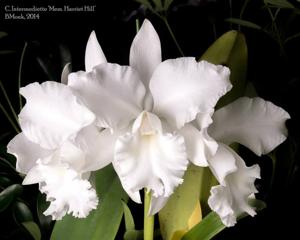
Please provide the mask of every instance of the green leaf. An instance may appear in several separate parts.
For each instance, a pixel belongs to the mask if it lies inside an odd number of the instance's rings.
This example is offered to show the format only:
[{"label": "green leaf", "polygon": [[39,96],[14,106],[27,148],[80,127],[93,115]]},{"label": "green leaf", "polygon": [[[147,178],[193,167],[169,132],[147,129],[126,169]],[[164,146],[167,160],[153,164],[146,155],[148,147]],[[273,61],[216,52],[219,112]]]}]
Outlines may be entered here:
[{"label": "green leaf", "polygon": [[24,222],[22,223],[23,227],[27,230],[34,239],[35,240],[40,240],[41,238],[41,234],[40,230],[38,226],[35,222],[31,221],[27,221],[29,222]]},{"label": "green leaf", "polygon": [[201,184],[201,176],[200,167],[190,165],[184,176],[184,180],[183,184],[179,186],[169,199],[166,205],[159,213],[159,219],[161,230],[162,235],[164,240],[175,239],[179,239],[185,232],[189,230],[189,221],[199,201],[200,188],[199,187]]},{"label": "green leaf", "polygon": [[246,42],[245,38],[243,34],[237,31],[229,31],[217,39],[207,50],[202,56],[199,60],[205,60],[214,64],[220,64],[225,65],[230,68],[231,72],[230,79],[233,86],[232,90],[220,99],[218,103],[217,108],[219,108],[227,104],[244,95],[246,85],[247,67],[247,60],[248,54]]},{"label": "green leaf", "polygon": [[129,230],[125,232],[124,236],[124,240],[142,240],[144,237],[143,230]]},{"label": "green leaf", "polygon": [[163,9],[162,3],[161,0],[152,0],[155,5],[155,10],[158,11],[162,11]]},{"label": "green leaf", "polygon": [[291,36],[290,36],[285,39],[284,44],[288,43],[289,41],[294,40],[300,37],[300,32],[295,34]]},{"label": "green leaf", "polygon": [[255,87],[252,82],[248,82],[246,88],[245,92],[245,96],[252,98],[257,97],[258,95],[256,90]]},{"label": "green leaf", "polygon": [[221,221],[219,217],[215,212],[212,212],[206,216],[200,223],[193,228],[186,234],[183,236],[182,240],[190,240],[195,239],[208,240],[210,239],[226,228],[226,227]]},{"label": "green leaf", "polygon": [[[210,240],[220,232],[226,228],[226,227],[222,222],[218,215],[214,212],[211,212],[198,224],[183,236],[182,240],[193,240],[197,239],[206,240]],[[252,199],[248,202],[254,207],[255,207],[256,211],[259,211],[265,208],[266,206],[264,202],[260,200],[255,199]],[[243,214],[237,219],[239,220],[249,215]]]},{"label": "green leaf", "polygon": [[155,11],[148,0],[135,0],[135,1],[140,3],[150,10],[154,12]]},{"label": "green leaf", "polygon": [[15,168],[11,162],[7,159],[0,157],[0,165],[4,165],[2,166],[9,168],[15,172]]},{"label": "green leaf", "polygon": [[126,231],[131,230],[135,230],[135,225],[133,217],[131,212],[129,208],[126,203],[122,201],[124,214],[125,223],[125,227]]},{"label": "green leaf", "polygon": [[115,239],[115,237],[119,228],[123,214],[123,210],[122,199],[127,201],[128,197],[121,185],[119,179],[111,164],[103,169],[100,170],[95,173],[95,181],[97,193],[100,201],[97,209],[92,211],[87,218],[79,219],[73,217],[69,215],[64,217],[62,220],[56,222],[51,238],[53,240],[69,239],[76,240],[81,240],[85,239],[92,240],[100,239],[111,240]]},{"label": "green leaf", "polygon": [[199,197],[202,213],[203,216],[206,216],[211,210],[209,206],[208,205],[208,199],[210,195],[210,191],[212,186],[219,184],[209,168],[208,167],[202,168],[204,167],[199,167],[198,169],[200,177],[200,183],[199,187],[200,191]]},{"label": "green leaf", "polygon": [[8,35],[6,32],[4,32],[0,31],[0,39]]},{"label": "green leaf", "polygon": [[25,203],[18,201],[14,204],[13,211],[13,215],[16,222],[16,223],[20,223],[33,221],[33,216],[30,209],[28,207]]},{"label": "green leaf", "polygon": [[[261,200],[257,199],[249,199],[249,204],[256,209],[254,210],[258,212],[266,208],[267,206],[265,202]],[[245,214],[242,214],[242,215],[238,217],[238,221],[239,220],[249,215]]]},{"label": "green leaf", "polygon": [[[143,240],[144,238],[144,234],[143,230],[128,230],[130,231],[126,231],[126,233],[124,235],[124,240]],[[161,230],[157,229],[155,230],[154,231],[154,236],[153,234],[154,239],[159,239],[159,240],[163,239],[161,237],[160,231]]]},{"label": "green leaf", "polygon": [[4,211],[11,203],[15,198],[21,195],[23,188],[20,184],[15,184],[13,185],[12,185],[3,190],[0,194],[0,212]]},{"label": "green leaf", "polygon": [[174,0],[165,0],[164,3],[164,10],[166,10],[166,12],[169,8],[173,1]]},{"label": "green leaf", "polygon": [[274,6],[278,8],[282,8],[293,9],[295,8],[291,3],[286,0],[264,0],[265,5],[266,4],[269,4]]},{"label": "green leaf", "polygon": [[258,25],[252,22],[246,20],[235,18],[228,18],[224,20],[227,22],[228,22],[240,25],[246,27],[259,30],[263,29],[261,27],[261,26]]},{"label": "green leaf", "polygon": [[46,195],[44,194],[39,193],[38,197],[37,198],[37,204],[36,208],[37,214],[41,228],[45,229],[46,230],[50,229],[52,221],[52,220],[51,216],[46,216],[42,213],[48,208],[49,205],[49,202],[46,201]]},{"label": "green leaf", "polygon": [[12,185],[12,181],[8,178],[4,176],[0,176],[0,187],[6,188],[7,187],[11,185]]}]

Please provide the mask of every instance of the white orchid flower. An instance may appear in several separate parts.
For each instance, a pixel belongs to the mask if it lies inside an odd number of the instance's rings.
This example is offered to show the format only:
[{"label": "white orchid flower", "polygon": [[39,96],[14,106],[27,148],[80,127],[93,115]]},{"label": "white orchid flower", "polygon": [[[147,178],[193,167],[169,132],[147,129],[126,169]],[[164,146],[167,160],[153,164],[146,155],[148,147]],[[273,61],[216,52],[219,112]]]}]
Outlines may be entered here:
[{"label": "white orchid flower", "polygon": [[8,145],[8,152],[16,156],[17,160],[16,166],[16,170],[26,175],[23,184],[30,184],[39,183],[39,187],[40,191],[47,194],[47,200],[50,201],[50,207],[43,213],[46,215],[52,215],[53,219],[60,220],[66,213],[71,214],[76,217],[86,217],[91,210],[96,208],[98,203],[98,199],[95,191],[88,180],[90,171],[96,170],[108,164],[109,162],[99,161],[98,154],[102,139],[97,129],[93,124],[95,116],[89,109],[85,107],[66,85],[55,82],[45,82],[41,84],[33,83],[21,88],[20,92],[26,99],[26,104],[19,115],[19,121],[22,132],[12,139]]},{"label": "white orchid flower", "polygon": [[[106,129],[101,133],[105,140],[99,148],[107,150],[98,158],[111,159],[114,167],[121,181],[123,187],[131,198],[137,203],[141,202],[139,191],[144,188],[152,193],[150,214],[154,214],[162,208],[176,187],[183,182],[182,178],[188,164],[188,160],[199,166],[208,166],[207,159],[216,153],[217,143],[208,137],[206,129],[209,124],[206,120],[205,113],[212,111],[218,99],[231,89],[229,78],[230,70],[226,67],[213,65],[205,61],[196,62],[194,58],[188,57],[168,60],[161,62],[161,51],[160,40],[150,21],[145,20],[140,30],[133,41],[130,51],[130,66],[122,66],[115,64],[107,63],[100,46],[93,32],[88,41],[85,60],[87,72],[80,71],[69,75],[68,84],[85,105],[96,115],[96,126]],[[203,115],[203,119],[199,119],[200,125],[200,130],[191,124],[197,115]]]},{"label": "white orchid flower", "polygon": [[254,195],[257,191],[254,184],[255,179],[260,177],[260,169],[258,165],[247,167],[242,158],[233,150],[228,146],[232,143],[239,143],[247,147],[259,156],[270,152],[285,140],[287,135],[287,130],[285,126],[285,121],[290,118],[289,114],[281,108],[269,102],[257,97],[252,99],[247,97],[242,97],[215,112],[212,117],[213,122],[208,129],[210,136],[217,140],[219,145],[217,152],[209,161],[209,167],[221,185],[212,187],[208,203],[212,210],[218,213],[225,226],[233,226],[236,222],[237,216],[245,212],[252,216],[256,214],[254,209],[249,203],[249,199],[254,197]]}]

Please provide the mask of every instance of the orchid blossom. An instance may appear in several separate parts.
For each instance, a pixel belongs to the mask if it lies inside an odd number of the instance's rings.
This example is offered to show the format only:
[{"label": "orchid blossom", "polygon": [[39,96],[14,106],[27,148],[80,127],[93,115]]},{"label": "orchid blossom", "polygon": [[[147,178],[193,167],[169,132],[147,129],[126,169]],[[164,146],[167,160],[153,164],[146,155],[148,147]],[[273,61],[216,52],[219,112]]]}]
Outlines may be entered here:
[{"label": "orchid blossom", "polygon": [[249,167],[246,166],[243,160],[229,145],[233,143],[239,143],[249,148],[258,156],[269,153],[286,139],[287,134],[287,130],[285,126],[285,121],[290,118],[289,114],[281,108],[271,103],[260,98],[252,98],[242,97],[215,112],[212,116],[212,123],[208,129],[209,135],[218,141],[218,149],[215,155],[208,160],[210,168],[218,181],[220,185],[212,187],[210,196],[208,200],[209,205],[220,217],[224,225],[229,227],[234,225],[238,216],[245,212],[252,216],[256,214],[254,209],[249,203],[250,198],[255,198],[254,193],[258,192],[257,191],[254,184],[255,179],[260,178],[260,169],[257,164]]},{"label": "orchid blossom", "polygon": [[[87,216],[91,210],[96,208],[98,203],[96,192],[88,180],[90,172],[103,167],[111,162],[99,161],[98,156],[99,151],[98,146],[103,140],[100,136],[98,129],[93,124],[96,116],[85,106],[78,99],[67,86],[61,83],[47,81],[41,84],[37,83],[33,83],[21,88],[20,92],[26,99],[26,103],[19,115],[19,122],[22,130],[8,145],[8,152],[16,156],[17,160],[16,169],[19,173],[26,174],[23,184],[30,184],[39,183],[39,190],[47,195],[47,200],[50,201],[50,207],[43,213],[46,215],[51,215],[53,219],[59,220],[67,213],[80,218]],[[64,82],[67,74],[66,67],[61,81]]]},{"label": "orchid blossom", "polygon": [[[152,194],[150,210],[150,215],[158,212],[164,205],[177,186],[183,182],[183,176],[189,161],[199,166],[208,166],[208,159],[217,152],[217,143],[207,135],[207,128],[209,124],[206,119],[206,113],[212,112],[218,99],[231,89],[229,78],[230,70],[226,67],[214,65],[204,61],[196,62],[194,58],[186,57],[161,61],[161,51],[160,40],[150,21],[145,20],[141,28],[133,40],[130,51],[130,66],[123,66],[109,63],[108,64],[93,31],[88,41],[85,60],[86,72],[81,71],[69,74],[68,83],[75,95],[96,115],[95,125],[100,128],[104,128],[100,135],[105,139],[99,148],[107,150],[99,154],[99,159],[111,159],[123,187],[130,197],[137,203],[141,203],[139,191],[144,188]],[[199,131],[191,122],[199,115]]]}]

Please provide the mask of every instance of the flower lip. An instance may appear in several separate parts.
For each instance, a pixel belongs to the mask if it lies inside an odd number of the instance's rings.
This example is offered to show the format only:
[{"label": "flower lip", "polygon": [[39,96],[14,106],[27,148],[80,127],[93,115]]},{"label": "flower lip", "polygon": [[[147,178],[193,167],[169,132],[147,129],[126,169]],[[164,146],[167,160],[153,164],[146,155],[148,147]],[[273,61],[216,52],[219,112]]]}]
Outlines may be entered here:
[{"label": "flower lip", "polygon": [[160,120],[155,114],[145,111],[143,111],[138,117],[134,123],[132,128],[132,132],[134,133],[138,131],[142,136],[153,135],[157,134],[162,132],[162,125]]},{"label": "flower lip", "polygon": [[158,116],[150,112],[142,111],[133,124],[132,131],[125,134],[119,137],[116,143],[115,148],[113,164],[125,190],[132,198],[135,202],[140,202],[140,198],[134,198],[140,189],[144,188],[152,192],[153,197],[169,197],[177,186],[183,182],[183,175],[187,167],[188,163],[184,138],[177,134],[163,133],[162,124]]}]

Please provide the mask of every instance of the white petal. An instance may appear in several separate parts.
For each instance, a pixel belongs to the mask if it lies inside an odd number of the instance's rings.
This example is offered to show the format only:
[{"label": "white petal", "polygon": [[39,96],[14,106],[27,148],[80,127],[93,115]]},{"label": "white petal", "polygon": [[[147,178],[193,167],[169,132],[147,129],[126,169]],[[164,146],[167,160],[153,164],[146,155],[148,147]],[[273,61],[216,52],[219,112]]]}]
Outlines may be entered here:
[{"label": "white petal", "polygon": [[62,145],[56,153],[56,156],[54,156],[60,159],[58,160],[62,163],[68,164],[66,165],[69,167],[70,167],[80,173],[85,172],[81,170],[84,168],[86,159],[85,153],[78,147],[73,143],[69,141],[64,142]]},{"label": "white petal", "polygon": [[[66,165],[44,165],[40,163],[34,170],[34,173],[29,173],[29,175],[35,175],[40,178],[36,180],[40,183],[40,192],[47,194],[47,201],[51,201],[49,207],[44,213],[46,215],[51,215],[53,220],[60,220],[66,213],[71,214],[75,217],[82,218],[86,217],[92,209],[96,209],[98,203],[98,199],[95,191],[87,180],[82,180],[78,174],[74,170],[66,168]],[[27,176],[24,180],[24,184],[28,183]]]},{"label": "white petal", "polygon": [[178,135],[164,134],[143,135],[138,132],[132,134],[128,133],[118,139],[115,147],[114,166],[117,173],[125,190],[132,193],[136,192],[141,189],[145,188],[152,191],[154,197],[165,196],[163,197],[168,197],[178,185],[182,183],[183,179],[182,178],[188,164],[185,146],[183,137]]},{"label": "white petal", "polygon": [[196,62],[194,58],[178,58],[171,60],[167,60],[161,63],[156,69],[150,81],[150,90],[153,96],[154,102],[154,112],[161,117],[163,117],[170,123],[178,128],[180,128],[186,123],[194,120],[199,112],[204,113],[209,112],[213,109],[219,98],[232,88],[229,79],[230,72],[228,68],[218,65],[214,65],[207,62],[206,61]]},{"label": "white petal", "polygon": [[236,223],[236,219],[240,214],[245,212],[252,216],[256,214],[254,209],[250,206],[249,201],[257,191],[255,187],[254,182],[256,178],[260,178],[260,169],[258,165],[254,165],[250,167],[247,167],[244,162],[232,149],[228,147],[223,145],[222,149],[224,158],[217,153],[216,156],[218,157],[213,159],[214,163],[214,166],[217,166],[217,161],[220,166],[226,167],[226,164],[228,161],[230,166],[232,159],[227,159],[224,153],[226,152],[227,156],[231,155],[235,160],[235,171],[228,171],[226,176],[224,176],[223,182],[220,183],[223,185],[216,186],[211,189],[211,195],[208,200],[208,204],[214,211],[218,213],[223,223],[227,226],[232,226]]},{"label": "white petal", "polygon": [[54,82],[45,82],[41,84],[33,83],[21,88],[20,92],[26,99],[26,104],[19,115],[19,121],[24,134],[29,140],[47,149],[54,149],[69,138],[74,136],[79,130],[93,122],[95,117],[93,113],[89,111],[86,107],[79,103],[77,98],[72,93],[68,87],[62,84]]},{"label": "white petal", "polygon": [[217,213],[220,217],[221,220],[225,226],[230,227],[235,225],[237,221],[237,216],[232,208],[233,201],[229,188],[228,188],[224,186],[218,185],[212,187],[210,192],[211,194],[208,200],[208,203],[211,209]]},{"label": "white petal", "polygon": [[107,129],[100,131],[94,126],[89,126],[80,131],[75,140],[76,144],[85,154],[85,164],[82,169],[83,172],[88,171],[95,171],[102,168],[111,163],[113,159],[114,149],[115,143],[118,137],[122,133],[118,132],[111,133],[110,129]]},{"label": "white petal", "polygon": [[23,133],[20,133],[17,135],[8,143],[7,148],[7,152],[14,155],[15,156],[17,160],[16,165],[16,170],[21,173],[26,174],[27,174],[29,170],[35,166],[36,162],[38,159],[46,157],[52,154],[52,151],[45,149],[44,149],[37,144],[34,143],[30,141],[25,137]]},{"label": "white petal", "polygon": [[212,116],[214,112],[213,110],[212,112],[206,113],[198,113],[197,115],[194,124],[195,122],[196,127],[200,129],[200,130],[203,129],[207,128],[213,123]]},{"label": "white petal", "polygon": [[87,72],[88,72],[92,71],[93,67],[94,67],[100,64],[105,63],[107,62],[106,58],[97,39],[96,35],[94,31],[92,31],[89,37],[86,48],[85,55],[85,68]]},{"label": "white petal", "polygon": [[144,84],[146,88],[148,88],[150,79],[155,69],[161,61],[161,46],[159,37],[153,26],[149,20],[145,19],[139,31],[135,37],[132,43],[130,51],[130,66],[134,67],[139,73]]},{"label": "white petal", "polygon": [[160,211],[166,204],[168,201],[169,197],[156,197],[152,196],[150,204],[149,213],[147,214],[152,215],[154,215]]},{"label": "white petal", "polygon": [[116,129],[128,126],[130,122],[137,117],[142,110],[143,102],[145,94],[145,88],[140,80],[136,71],[132,68],[109,63],[99,65],[93,69],[93,71],[88,73],[82,72],[73,73],[69,75],[69,85],[82,100],[97,116],[97,125],[100,127]]},{"label": "white petal", "polygon": [[136,133],[138,130],[140,134],[145,135],[151,135],[159,133],[163,132],[162,131],[162,124],[160,120],[156,115],[149,112],[143,111],[137,118],[134,123],[132,127],[132,132],[135,133]]},{"label": "white petal", "polygon": [[289,114],[281,108],[272,103],[259,98],[254,98],[242,97],[230,104],[216,111],[213,116],[213,123],[209,128],[209,132],[212,137],[219,141],[229,144],[237,142],[246,146],[258,155],[269,153],[286,139],[287,134],[287,130],[285,126],[285,121],[290,118]]},{"label": "white petal", "polygon": [[69,63],[67,63],[63,69],[61,76],[61,83],[67,85],[68,83],[68,76],[71,72],[71,64]]},{"label": "white petal", "polygon": [[226,185],[225,178],[227,175],[237,170],[236,161],[235,155],[232,154],[232,152],[229,147],[221,143],[219,143],[218,148],[216,153],[212,158],[208,159],[209,161],[209,166],[214,175],[220,184],[221,183],[222,185]]},{"label": "white petal", "polygon": [[208,129],[204,129],[200,131],[191,124],[186,124],[184,127],[179,130],[179,134],[183,136],[185,140],[187,151],[188,157],[190,161],[194,164],[198,166],[204,167],[208,166],[208,164],[207,160],[211,158],[216,152],[218,147],[218,144],[208,135],[207,130]]}]

